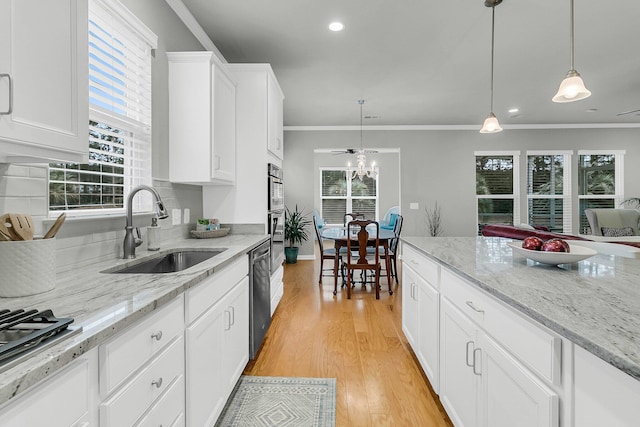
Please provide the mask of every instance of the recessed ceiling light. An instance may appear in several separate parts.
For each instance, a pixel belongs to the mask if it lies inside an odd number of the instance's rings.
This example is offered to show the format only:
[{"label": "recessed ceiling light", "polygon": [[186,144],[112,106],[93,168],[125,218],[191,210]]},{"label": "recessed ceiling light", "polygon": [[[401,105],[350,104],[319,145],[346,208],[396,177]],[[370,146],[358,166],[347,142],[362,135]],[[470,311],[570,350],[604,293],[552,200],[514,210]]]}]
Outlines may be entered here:
[{"label": "recessed ceiling light", "polygon": [[519,109],[517,108],[512,108],[507,111],[510,113],[515,113],[519,112]]},{"label": "recessed ceiling light", "polygon": [[329,24],[329,28],[330,30],[335,32],[342,31],[344,28],[344,24],[340,22],[333,22]]},{"label": "recessed ceiling light", "polygon": [[586,112],[591,113],[597,112],[599,110],[596,108],[589,108],[591,109],[587,109]]}]

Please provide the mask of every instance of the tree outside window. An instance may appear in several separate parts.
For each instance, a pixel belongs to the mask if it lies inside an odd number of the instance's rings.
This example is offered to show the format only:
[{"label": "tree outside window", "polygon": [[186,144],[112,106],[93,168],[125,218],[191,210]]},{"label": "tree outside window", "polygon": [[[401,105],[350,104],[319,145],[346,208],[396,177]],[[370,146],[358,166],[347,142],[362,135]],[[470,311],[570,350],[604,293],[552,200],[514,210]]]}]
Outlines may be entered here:
[{"label": "tree outside window", "polygon": [[571,233],[571,208],[570,185],[570,153],[541,153],[529,152],[527,158],[527,220],[530,225],[539,225],[548,227],[552,231],[562,233]]},{"label": "tree outside window", "polygon": [[614,208],[620,205],[623,199],[623,191],[621,166],[623,162],[623,152],[579,152],[578,169],[580,232],[589,232],[589,223],[584,213],[584,209],[603,208]]},{"label": "tree outside window", "polygon": [[488,224],[513,224],[519,222],[518,195],[517,187],[518,177],[518,170],[517,166],[519,157],[517,153],[476,153],[476,187],[478,232],[481,233],[483,227]]}]

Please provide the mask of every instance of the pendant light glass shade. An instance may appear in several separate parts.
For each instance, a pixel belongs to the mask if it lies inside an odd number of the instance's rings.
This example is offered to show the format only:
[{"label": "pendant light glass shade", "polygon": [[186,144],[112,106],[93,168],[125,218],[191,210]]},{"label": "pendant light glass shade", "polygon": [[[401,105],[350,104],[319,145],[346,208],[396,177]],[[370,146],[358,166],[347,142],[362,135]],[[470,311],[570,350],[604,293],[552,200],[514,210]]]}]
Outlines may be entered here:
[{"label": "pendant light glass shade", "polygon": [[567,74],[561,83],[558,91],[552,99],[553,102],[560,103],[572,102],[584,99],[590,96],[591,92],[586,88],[580,75],[577,71],[572,69]]},{"label": "pendant light glass shade", "polygon": [[491,112],[486,118],[480,131],[480,133],[495,133],[500,132],[503,130],[498,121],[495,115]]},{"label": "pendant light glass shade", "polygon": [[484,5],[492,8],[492,25],[491,48],[491,53],[490,90],[491,94],[490,101],[490,112],[486,118],[480,131],[480,133],[495,133],[500,132],[503,130],[493,112],[493,94],[494,90],[493,86],[494,76],[494,50],[495,28],[495,6],[499,5],[503,0],[486,0]]},{"label": "pendant light glass shade", "polygon": [[574,69],[574,0],[570,0],[570,38],[571,60],[571,68],[561,83],[557,93],[552,99],[553,102],[560,103],[572,102],[584,99],[590,96],[591,92],[586,88],[580,74]]}]

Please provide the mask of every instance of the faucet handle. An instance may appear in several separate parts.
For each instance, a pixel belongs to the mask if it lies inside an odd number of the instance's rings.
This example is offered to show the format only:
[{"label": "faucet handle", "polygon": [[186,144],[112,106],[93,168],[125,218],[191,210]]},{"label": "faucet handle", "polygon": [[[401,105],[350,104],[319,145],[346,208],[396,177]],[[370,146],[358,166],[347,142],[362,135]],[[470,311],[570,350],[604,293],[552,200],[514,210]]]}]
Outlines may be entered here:
[{"label": "faucet handle", "polygon": [[136,247],[140,246],[143,242],[141,235],[140,229],[139,227],[135,227],[137,238],[135,238],[135,245]]}]

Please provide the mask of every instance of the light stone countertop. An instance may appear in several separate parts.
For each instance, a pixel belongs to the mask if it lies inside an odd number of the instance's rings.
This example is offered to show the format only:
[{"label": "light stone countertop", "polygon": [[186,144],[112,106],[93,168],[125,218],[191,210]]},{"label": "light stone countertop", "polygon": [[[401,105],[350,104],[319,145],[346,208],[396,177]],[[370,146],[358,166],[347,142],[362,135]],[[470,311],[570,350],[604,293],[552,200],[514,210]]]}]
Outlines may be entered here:
[{"label": "light stone countertop", "polygon": [[401,237],[402,242],[413,247],[465,279],[619,369],[640,381],[640,260],[608,254],[600,254],[577,263],[554,266],[540,264],[513,253],[507,243],[514,240],[500,237]]},{"label": "light stone countertop", "polygon": [[[268,235],[260,234],[229,235],[225,237],[210,239],[182,239],[164,243],[159,252],[151,252],[137,248],[137,260],[110,259],[66,273],[59,273],[56,278],[56,287],[51,291],[33,296],[17,298],[0,298],[0,308],[15,309],[51,309],[57,318],[74,317],[72,328],[82,327],[82,331],[45,350],[34,352],[32,357],[18,365],[0,373],[0,405],[63,367],[73,360],[139,320],[147,314],[162,306],[240,257],[247,257],[247,252],[268,239]],[[224,252],[181,272],[158,274],[107,274],[100,271],[141,261],[146,257],[160,255],[174,249],[191,249],[195,248],[228,248]]]}]

